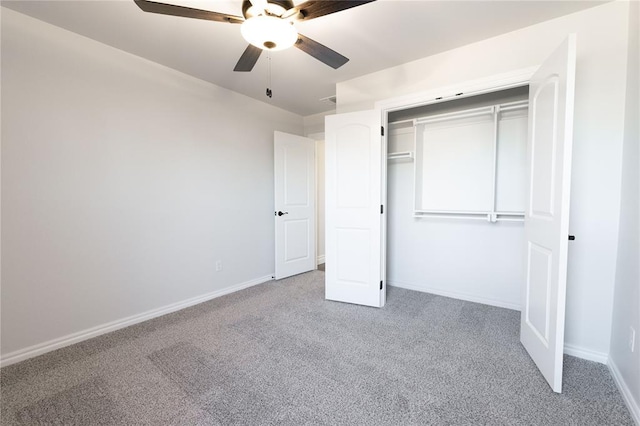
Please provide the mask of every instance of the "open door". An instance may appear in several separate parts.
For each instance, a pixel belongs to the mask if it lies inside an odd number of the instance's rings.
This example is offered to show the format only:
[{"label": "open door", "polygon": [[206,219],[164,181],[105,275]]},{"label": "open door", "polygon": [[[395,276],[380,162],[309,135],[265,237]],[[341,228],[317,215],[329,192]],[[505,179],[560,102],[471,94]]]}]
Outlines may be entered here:
[{"label": "open door", "polygon": [[568,239],[570,178],[571,166],[576,44],[575,34],[571,36],[550,56],[533,76],[530,83],[528,158],[529,195],[525,214],[526,262],[526,277],[521,316],[521,341],[554,392],[561,392],[563,359]]},{"label": "open door", "polygon": [[315,190],[315,142],[308,138],[275,131],[274,136],[274,152],[275,238],[275,278],[279,279],[316,269]]},{"label": "open door", "polygon": [[382,200],[383,168],[387,158],[383,156],[383,144],[381,134],[381,115],[379,111],[363,111],[325,117],[325,193],[326,215],[325,219],[326,237],[326,246],[325,299],[377,307],[384,306],[383,249],[384,245]]}]

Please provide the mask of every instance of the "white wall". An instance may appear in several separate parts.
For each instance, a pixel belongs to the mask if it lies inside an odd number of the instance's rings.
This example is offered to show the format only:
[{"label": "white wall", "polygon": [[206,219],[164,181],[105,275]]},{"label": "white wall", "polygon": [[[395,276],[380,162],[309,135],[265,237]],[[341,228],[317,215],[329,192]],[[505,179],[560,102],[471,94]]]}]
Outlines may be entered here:
[{"label": "white wall", "polygon": [[[622,179],[619,234],[610,355],[610,362],[615,372],[623,378],[629,400],[635,414],[636,421],[640,424],[640,171],[640,110],[639,106],[640,94],[639,78],[640,74],[639,58],[640,52],[640,3],[633,2],[629,20],[629,60],[627,70],[627,89],[622,170]],[[630,327],[635,328],[636,336],[634,353],[628,346]]]},{"label": "white wall", "polygon": [[567,300],[566,346],[571,353],[604,361],[609,351],[620,201],[620,181],[625,99],[626,77],[628,2],[612,2],[563,17],[345,82],[337,84],[337,112],[344,112],[373,108],[375,101],[421,92],[538,65],[572,32],[577,33],[578,53],[577,61],[576,96],[570,232],[577,238],[570,244]]},{"label": "white wall", "polygon": [[[36,345],[191,298],[270,278],[274,265],[273,180],[273,131],[302,134],[303,118],[9,10],[2,10],[2,357]],[[223,270],[215,273],[215,260],[223,261]]]},{"label": "white wall", "polygon": [[[413,218],[414,204],[414,161],[393,160],[388,162],[387,195],[387,281],[390,285],[514,309],[520,309],[521,284],[524,274],[524,230],[522,222],[506,222],[490,223],[486,220],[430,218]],[[415,151],[413,127],[388,130],[389,152]]]},{"label": "white wall", "polygon": [[319,136],[320,134],[324,134],[325,116],[335,114],[335,109],[332,109],[325,112],[315,114],[303,117],[304,125],[304,132],[305,136],[314,138]]},{"label": "white wall", "polygon": [[317,257],[318,264],[325,263],[325,231],[326,233],[325,224],[325,148],[324,133],[321,133],[322,137],[316,140],[316,150],[317,196],[316,200],[317,204]]},{"label": "white wall", "polygon": [[316,200],[317,210],[317,254],[318,264],[325,263],[325,188],[324,184],[325,180],[325,156],[324,129],[325,117],[335,113],[335,110],[324,112],[304,117],[304,133],[306,136],[316,140],[316,168],[317,196]]}]

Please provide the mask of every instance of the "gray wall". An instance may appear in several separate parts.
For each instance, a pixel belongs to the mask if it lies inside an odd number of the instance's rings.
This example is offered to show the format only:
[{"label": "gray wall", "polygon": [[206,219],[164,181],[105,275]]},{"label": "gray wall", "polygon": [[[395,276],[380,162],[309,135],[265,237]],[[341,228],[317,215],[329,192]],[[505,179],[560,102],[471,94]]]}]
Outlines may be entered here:
[{"label": "gray wall", "polygon": [[[71,338],[118,321],[194,298],[271,278],[274,266],[273,182],[273,130],[303,134],[303,118],[3,8],[2,18],[2,357]],[[223,271],[215,272],[215,261],[223,262]]]},{"label": "gray wall", "polygon": [[[627,90],[623,154],[620,223],[611,341],[610,361],[616,373],[621,375],[633,399],[636,417],[640,422],[640,171],[640,110],[639,106],[640,94],[639,78],[640,74],[639,58],[640,52],[639,29],[640,3],[632,2],[629,24],[629,56],[627,80]],[[635,329],[635,348],[633,353],[629,347],[630,327]]]}]

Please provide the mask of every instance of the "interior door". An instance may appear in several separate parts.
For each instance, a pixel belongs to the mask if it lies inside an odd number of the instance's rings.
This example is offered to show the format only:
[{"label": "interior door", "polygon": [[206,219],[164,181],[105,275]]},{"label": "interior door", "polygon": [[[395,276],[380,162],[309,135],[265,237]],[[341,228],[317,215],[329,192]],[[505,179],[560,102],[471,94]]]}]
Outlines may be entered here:
[{"label": "interior door", "polygon": [[275,227],[275,278],[279,279],[315,269],[316,265],[315,194],[315,142],[308,138],[276,131],[274,135]]},{"label": "interior door", "polygon": [[325,299],[377,307],[383,306],[385,300],[382,268],[384,239],[383,230],[383,217],[381,208],[383,197],[382,184],[384,168],[383,143],[381,135],[381,115],[379,111],[362,111],[325,117],[325,204],[326,208],[325,225],[326,231],[325,250],[326,254]]},{"label": "interior door", "polygon": [[572,143],[576,44],[575,35],[571,35],[544,63],[530,81],[528,160],[529,194],[525,217],[526,257],[526,277],[521,316],[521,341],[547,381],[555,392],[561,392],[563,358],[569,215],[569,201]]}]

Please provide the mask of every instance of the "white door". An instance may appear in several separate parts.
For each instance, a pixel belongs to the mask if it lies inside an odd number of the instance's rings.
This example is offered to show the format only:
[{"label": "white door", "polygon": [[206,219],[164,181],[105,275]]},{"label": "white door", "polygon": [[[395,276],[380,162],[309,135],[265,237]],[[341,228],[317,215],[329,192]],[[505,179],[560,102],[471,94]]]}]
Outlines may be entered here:
[{"label": "white door", "polygon": [[528,159],[529,194],[525,217],[526,253],[526,277],[521,316],[521,341],[547,381],[555,392],[561,392],[563,356],[568,239],[570,180],[571,166],[576,46],[575,35],[571,35],[545,62],[533,76],[530,83]]},{"label": "white door", "polygon": [[381,211],[383,175],[386,158],[383,154],[383,144],[381,134],[381,115],[379,111],[363,111],[325,117],[325,200],[326,210],[325,223],[326,233],[325,248],[326,254],[325,295],[326,299],[357,304],[379,307],[385,305],[382,269],[384,237],[383,232],[383,216]]},{"label": "white door", "polygon": [[279,279],[316,269],[315,190],[315,144],[313,140],[303,137],[275,131],[274,136],[274,147],[275,213],[275,278]]}]

